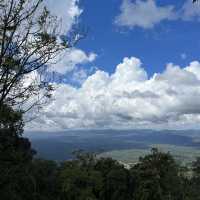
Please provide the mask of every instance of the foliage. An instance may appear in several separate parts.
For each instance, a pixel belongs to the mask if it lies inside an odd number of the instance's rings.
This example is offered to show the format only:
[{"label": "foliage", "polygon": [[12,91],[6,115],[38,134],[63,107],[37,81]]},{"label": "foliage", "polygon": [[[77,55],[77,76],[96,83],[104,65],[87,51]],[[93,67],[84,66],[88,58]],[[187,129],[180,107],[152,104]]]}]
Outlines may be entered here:
[{"label": "foliage", "polygon": [[[160,152],[156,149],[152,149],[152,153],[144,157],[130,169],[110,158],[97,158],[95,155],[82,152],[78,154],[76,159],[67,161],[60,163],[39,159],[33,159],[30,157],[22,161],[17,159],[14,163],[0,165],[0,190],[1,198],[7,200],[36,200],[122,200],[170,200],[199,200],[199,187],[200,183],[199,174],[199,158],[194,164],[193,168],[194,172],[192,177],[187,176],[188,169],[180,167],[169,153],[164,153]],[[20,155],[24,157],[25,153]]]},{"label": "foliage", "polygon": [[12,108],[4,104],[0,110],[0,143],[0,190],[1,198],[7,200],[24,199],[28,197],[29,192],[32,192],[33,187],[33,183],[28,166],[32,159],[35,152],[31,148],[31,144],[28,139],[22,137],[21,135],[23,131],[23,122],[21,112],[14,111]]},{"label": "foliage", "polygon": [[181,192],[182,192],[181,188],[179,188],[181,185],[181,180],[179,174],[179,170],[178,166],[171,155],[168,153],[162,153],[157,150],[158,149],[153,148],[152,150],[152,154],[151,154],[140,159],[139,163],[134,166],[131,170],[133,177],[135,178],[137,187],[135,195],[135,199],[153,200],[172,199],[181,199],[182,195]]},{"label": "foliage", "polygon": [[3,104],[21,107],[30,100],[30,98],[37,96],[39,98],[35,98],[28,105],[26,109],[29,110],[34,106],[40,104],[45,97],[50,97],[50,94],[53,88],[49,81],[45,79],[44,72],[45,66],[49,63],[61,52],[75,44],[83,36],[79,33],[70,34],[70,37],[59,37],[61,25],[57,17],[51,15],[50,13],[44,5],[42,0],[0,0],[0,109]]}]

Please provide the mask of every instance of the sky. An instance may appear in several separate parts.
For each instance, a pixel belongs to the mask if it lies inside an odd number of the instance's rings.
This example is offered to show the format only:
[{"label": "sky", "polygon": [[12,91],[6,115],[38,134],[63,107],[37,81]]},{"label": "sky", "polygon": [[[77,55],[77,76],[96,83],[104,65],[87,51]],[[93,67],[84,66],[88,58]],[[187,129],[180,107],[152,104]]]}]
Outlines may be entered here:
[{"label": "sky", "polygon": [[192,4],[192,0],[118,0],[45,0],[44,2],[51,13],[62,19],[62,34],[68,34],[74,27],[78,27],[82,30],[87,30],[86,37],[71,49],[62,53],[57,59],[55,64],[49,64],[49,71],[55,73],[61,78],[53,83],[56,87],[51,102],[39,110],[35,110],[27,115],[36,115],[35,120],[28,124],[26,130],[42,130],[49,131],[75,129],[102,129],[106,128],[121,129],[149,128],[154,129],[199,129],[200,117],[200,3]]}]

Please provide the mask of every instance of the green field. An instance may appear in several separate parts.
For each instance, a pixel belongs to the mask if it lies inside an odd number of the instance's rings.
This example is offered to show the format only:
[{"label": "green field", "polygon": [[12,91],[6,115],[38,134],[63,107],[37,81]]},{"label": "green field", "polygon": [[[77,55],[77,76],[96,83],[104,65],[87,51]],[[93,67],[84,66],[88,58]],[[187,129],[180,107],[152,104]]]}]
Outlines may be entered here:
[{"label": "green field", "polygon": [[195,159],[195,158],[200,156],[200,149],[198,149],[194,147],[187,147],[171,145],[159,144],[155,144],[157,145],[151,145],[150,144],[149,149],[138,149],[120,150],[116,150],[102,153],[98,156],[105,157],[112,157],[112,158],[124,163],[129,164],[134,164],[138,162],[139,157],[142,157],[150,153],[151,149],[151,148],[155,147],[159,149],[160,151],[165,152],[170,152],[175,158],[179,163],[185,166],[190,166],[191,164]]}]

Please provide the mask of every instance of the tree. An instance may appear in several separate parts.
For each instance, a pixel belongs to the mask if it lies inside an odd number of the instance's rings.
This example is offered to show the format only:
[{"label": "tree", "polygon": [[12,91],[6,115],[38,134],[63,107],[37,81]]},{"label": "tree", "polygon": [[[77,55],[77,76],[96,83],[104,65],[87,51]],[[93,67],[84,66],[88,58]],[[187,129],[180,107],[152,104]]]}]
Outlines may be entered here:
[{"label": "tree", "polygon": [[61,192],[61,199],[64,200],[72,200],[70,199],[79,200],[95,200],[100,199],[99,196],[100,192],[102,188],[102,177],[100,172],[94,168],[96,162],[96,158],[94,155],[86,153],[81,152],[77,152],[77,159],[76,159],[72,161],[67,161],[62,164],[59,175],[60,184]]},{"label": "tree", "polygon": [[60,192],[59,188],[58,175],[59,167],[57,163],[53,161],[49,161],[40,159],[34,159],[30,166],[31,171],[30,173],[34,181],[35,185],[34,195],[35,199],[40,200],[57,200]]},{"label": "tree", "polygon": [[195,161],[192,163],[193,169],[193,174],[194,172],[193,176],[200,179],[200,157],[197,157]]},{"label": "tree", "polygon": [[[20,137],[22,136],[24,124],[23,117],[24,112],[41,103],[42,99],[49,98],[50,94],[53,89],[49,82],[45,79],[44,74],[45,66],[51,62],[58,54],[74,45],[82,36],[76,31],[68,36],[60,36],[59,30],[60,26],[59,20],[54,16],[52,16],[43,3],[43,0],[0,0],[0,152],[3,157],[3,152],[8,151],[12,152],[21,146],[24,151],[26,146],[29,154],[30,147],[30,143],[27,139]],[[26,110],[24,105],[24,104],[26,104]]]},{"label": "tree", "polygon": [[[33,156],[35,152],[31,149],[31,144],[28,139],[22,137],[24,124],[23,119],[24,112],[41,103],[44,98],[49,98],[53,88],[46,79],[44,75],[46,66],[60,53],[74,45],[82,36],[82,35],[75,31],[68,36],[60,36],[59,30],[60,28],[60,22],[54,15],[53,17],[44,5],[42,0],[0,0],[0,193],[2,199],[9,199],[13,200],[18,199],[39,199],[39,197],[34,197],[36,190],[35,184],[39,178],[34,174],[32,174]],[[45,163],[38,163],[42,169],[36,168],[39,174],[45,168]],[[44,180],[41,179],[41,185]]]},{"label": "tree", "polygon": [[1,124],[0,133],[0,164],[5,163],[3,164],[10,165],[14,165],[21,162],[24,163],[24,162],[32,160],[32,156],[34,155],[34,151],[31,148],[31,144],[28,139],[22,137],[24,122],[23,124],[22,113],[18,111],[14,111],[10,106],[4,105],[1,110],[0,113],[1,118],[0,119],[0,126]]},{"label": "tree", "polygon": [[42,69],[56,57],[61,52],[75,44],[82,36],[81,34],[75,32],[75,33],[70,34],[70,37],[64,36],[60,37],[59,34],[60,24],[58,19],[50,14],[50,13],[44,5],[42,0],[0,0],[0,111],[5,103],[10,106],[21,106],[29,100],[32,96],[39,95],[42,89],[42,94],[36,101],[32,102],[28,109],[39,103],[44,97],[49,97],[52,87],[48,82],[41,74]]},{"label": "tree", "polygon": [[160,152],[156,149],[152,149],[152,153],[140,159],[139,163],[134,166],[131,170],[131,174],[136,182],[136,190],[134,195],[136,200],[174,200],[183,199],[182,188],[181,180],[179,176],[179,170],[178,166],[171,155],[168,153],[164,153]]},{"label": "tree", "polygon": [[192,169],[193,175],[190,181],[189,190],[190,188],[190,195],[192,198],[190,199],[199,200],[200,200],[199,192],[200,188],[200,157],[197,157],[195,161],[192,164]]},{"label": "tree", "polygon": [[4,105],[1,110],[0,115],[0,122],[1,126],[0,131],[0,193],[2,199],[10,200],[21,199],[21,200],[26,199],[30,199],[30,194],[34,193],[34,182],[30,172],[31,172],[29,165],[31,164],[33,156],[35,152],[31,149],[31,144],[28,139],[22,137],[21,135],[23,131],[23,124],[22,115],[20,112],[14,111],[10,106]]},{"label": "tree", "polygon": [[14,137],[14,135],[21,135],[23,131],[23,128],[24,124],[22,118],[22,113],[19,111],[15,111],[9,106],[5,104],[4,103],[1,107],[0,112],[0,117],[1,115],[0,122],[0,133],[2,134],[8,132],[12,133]]},{"label": "tree", "polygon": [[117,162],[117,161],[110,158],[101,158],[99,159],[98,159],[95,165],[95,170],[100,171],[103,179],[103,181],[99,197],[101,197],[98,199],[105,200],[122,200],[126,199],[127,200],[132,199],[132,196],[134,188],[132,182],[130,178],[130,175],[128,170],[124,168],[125,167]]}]

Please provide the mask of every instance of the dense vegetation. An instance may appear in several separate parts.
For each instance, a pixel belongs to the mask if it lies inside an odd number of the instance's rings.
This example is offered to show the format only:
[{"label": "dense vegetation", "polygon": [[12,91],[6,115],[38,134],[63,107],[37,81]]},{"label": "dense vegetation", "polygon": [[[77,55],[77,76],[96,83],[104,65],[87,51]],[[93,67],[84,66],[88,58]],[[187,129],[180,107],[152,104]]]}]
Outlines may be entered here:
[{"label": "dense vegetation", "polygon": [[1,112],[1,116],[5,116],[4,121],[1,121],[0,148],[0,197],[4,200],[180,200],[196,200],[200,199],[199,193],[200,185],[200,157],[193,164],[192,169],[188,169],[178,165],[172,156],[168,153],[164,153],[160,152],[156,149],[152,149],[151,154],[141,158],[138,163],[129,169],[111,158],[98,158],[92,154],[81,152],[76,152],[76,159],[59,163],[52,161],[38,159],[34,159],[35,151],[32,150],[30,142],[26,139],[22,137],[23,129],[22,113],[17,112],[5,105]]}]

